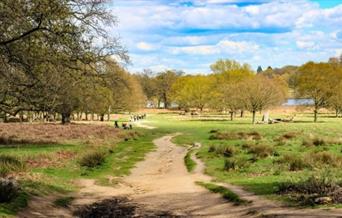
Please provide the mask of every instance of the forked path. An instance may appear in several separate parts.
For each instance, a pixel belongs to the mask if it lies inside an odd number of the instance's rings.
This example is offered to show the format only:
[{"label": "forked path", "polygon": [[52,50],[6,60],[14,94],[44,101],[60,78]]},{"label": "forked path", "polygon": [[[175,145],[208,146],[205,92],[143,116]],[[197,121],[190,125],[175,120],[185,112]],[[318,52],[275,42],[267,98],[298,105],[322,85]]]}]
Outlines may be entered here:
[{"label": "forked path", "polygon": [[223,199],[220,195],[211,193],[205,189],[195,184],[196,181],[209,181],[212,179],[202,173],[203,165],[198,159],[198,166],[194,173],[187,173],[183,159],[188,149],[172,144],[171,139],[178,134],[165,136],[154,141],[157,149],[146,156],[145,161],[138,163],[136,167],[132,171],[131,175],[124,179],[123,183],[131,189],[129,194],[132,200],[152,210],[165,210],[177,215],[183,215],[187,217],[257,217],[261,216],[268,217],[342,217],[342,210],[335,210],[329,211],[309,209],[299,209],[282,207],[278,204],[268,200],[263,199],[250,193],[244,191],[238,187],[230,185],[227,186],[246,200],[252,200],[251,204],[244,206],[235,206]]}]

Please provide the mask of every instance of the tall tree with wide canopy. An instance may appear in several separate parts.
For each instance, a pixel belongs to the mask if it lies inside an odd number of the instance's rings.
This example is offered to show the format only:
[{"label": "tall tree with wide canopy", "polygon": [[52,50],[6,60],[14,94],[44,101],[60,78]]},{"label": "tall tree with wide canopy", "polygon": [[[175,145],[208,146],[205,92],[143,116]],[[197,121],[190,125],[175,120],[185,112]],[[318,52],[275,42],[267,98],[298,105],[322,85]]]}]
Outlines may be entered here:
[{"label": "tall tree with wide canopy", "polygon": [[295,89],[297,97],[309,98],[313,100],[314,114],[314,122],[317,122],[319,109],[323,108],[328,106],[329,100],[333,95],[335,87],[337,86],[342,79],[342,73],[341,69],[338,65],[334,64],[326,63],[320,63],[308,62],[299,68],[296,77],[296,85]]},{"label": "tall tree with wide canopy", "polygon": [[127,59],[125,50],[121,47],[117,38],[112,38],[105,29],[116,24],[115,18],[106,10],[106,1],[100,0],[64,0],[60,1],[50,0],[33,0],[29,1],[15,0],[2,0],[0,6],[0,84],[7,84],[0,87],[0,110],[14,115],[23,110],[43,110],[42,105],[46,106],[46,102],[56,97],[50,93],[43,90],[48,90],[51,83],[45,80],[53,80],[53,77],[59,77],[65,80],[87,76],[97,76],[98,72],[97,63],[103,61],[109,56],[115,56],[123,60]]}]

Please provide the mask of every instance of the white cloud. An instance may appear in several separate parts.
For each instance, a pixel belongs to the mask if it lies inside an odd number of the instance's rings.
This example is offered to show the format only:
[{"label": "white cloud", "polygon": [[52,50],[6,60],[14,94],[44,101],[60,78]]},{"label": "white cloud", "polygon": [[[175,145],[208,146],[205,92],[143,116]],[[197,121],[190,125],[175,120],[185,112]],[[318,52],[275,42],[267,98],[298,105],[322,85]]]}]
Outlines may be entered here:
[{"label": "white cloud", "polygon": [[[189,69],[202,69],[208,70],[208,65],[218,58],[229,58],[244,62],[249,62],[254,66],[263,65],[279,66],[287,64],[301,64],[309,60],[324,61],[342,51],[342,5],[328,9],[321,9],[319,5],[308,0],[251,0],[255,2],[267,2],[263,4],[259,4],[242,7],[232,4],[228,5],[223,3],[237,3],[248,2],[244,0],[178,0],[173,1],[161,0],[115,0],[113,12],[119,19],[119,30],[123,41],[131,53],[134,69],[152,67],[156,69],[166,68]],[[190,1],[197,6],[186,4]],[[182,7],[179,3],[185,3]]]},{"label": "white cloud", "polygon": [[215,45],[211,45],[191,46],[183,47],[171,48],[171,53],[175,54],[179,54],[183,53],[184,54],[201,55],[222,54],[233,54],[245,52],[251,52],[256,51],[260,47],[256,44],[244,41],[239,42],[226,40],[222,40]]},{"label": "white cloud", "polygon": [[154,45],[146,42],[141,42],[137,43],[136,47],[141,50],[146,51],[152,51],[157,49],[158,48]]}]

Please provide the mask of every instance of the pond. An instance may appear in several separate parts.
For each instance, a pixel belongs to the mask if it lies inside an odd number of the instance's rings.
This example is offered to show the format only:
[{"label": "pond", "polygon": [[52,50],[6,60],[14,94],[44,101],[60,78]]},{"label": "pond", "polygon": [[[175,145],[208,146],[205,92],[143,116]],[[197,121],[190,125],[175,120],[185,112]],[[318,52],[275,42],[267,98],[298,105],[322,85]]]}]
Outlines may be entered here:
[{"label": "pond", "polygon": [[303,98],[288,98],[285,103],[282,104],[285,106],[298,106],[309,105],[313,105],[313,99]]}]

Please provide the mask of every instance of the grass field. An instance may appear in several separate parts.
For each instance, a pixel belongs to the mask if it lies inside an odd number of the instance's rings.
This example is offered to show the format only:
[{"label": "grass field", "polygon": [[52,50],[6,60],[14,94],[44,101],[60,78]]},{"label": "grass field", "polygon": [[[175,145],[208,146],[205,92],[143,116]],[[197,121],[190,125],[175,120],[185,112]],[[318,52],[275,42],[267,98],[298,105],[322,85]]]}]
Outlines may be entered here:
[{"label": "grass field", "polygon": [[[55,126],[42,126],[42,131],[38,132],[35,124],[12,128],[12,132],[7,128],[2,128],[0,151],[0,174],[16,177],[22,189],[11,203],[0,203],[0,216],[11,216],[26,205],[30,197],[34,195],[53,195],[57,193],[62,196],[77,191],[74,181],[84,178],[95,179],[98,184],[111,186],[116,184],[110,177],[114,177],[128,175],[133,166],[144,158],[145,154],[155,149],[152,140],[167,134],[179,132],[183,133],[172,140],[179,145],[191,145],[196,142],[203,144],[200,148],[192,151],[206,163],[206,173],[214,177],[218,181],[239,185],[259,195],[263,195],[269,198],[282,200],[292,205],[303,204],[286,191],[286,187],[297,189],[321,188],[322,184],[334,191],[335,184],[341,184],[342,149],[342,119],[329,114],[321,115],[319,123],[312,123],[312,113],[303,113],[297,116],[293,123],[283,123],[268,125],[252,125],[250,115],[230,121],[228,116],[207,114],[199,116],[185,116],[174,113],[163,114],[150,114],[144,124],[159,127],[155,129],[146,129],[138,128],[128,131],[118,131],[111,127],[100,127],[96,125],[89,125],[81,126],[81,130],[73,130],[68,128],[79,128],[78,125],[65,127]],[[189,171],[193,170],[195,163],[191,160],[190,153],[183,160]],[[332,201],[325,205],[337,207],[341,206],[332,195]],[[69,198],[63,198],[55,204],[68,205]],[[305,181],[315,175],[323,180],[310,180],[309,184]],[[316,206],[307,198],[304,205]],[[11,163],[19,163],[14,167],[7,163],[9,156]],[[218,188],[210,186],[214,191]],[[53,128],[48,131],[43,128]],[[294,188],[293,183],[299,186]],[[85,163],[88,167],[80,163]]]},{"label": "grass field", "polygon": [[[11,140],[6,140],[7,144],[0,145],[0,166],[4,175],[16,177],[20,185],[21,190],[17,197],[9,203],[0,203],[0,217],[15,215],[17,211],[26,206],[30,196],[37,195],[41,196],[46,195],[64,195],[77,191],[78,188],[73,181],[84,178],[91,179],[96,179],[97,184],[106,185],[115,185],[115,181],[109,178],[127,175],[136,162],[143,160],[145,154],[153,150],[154,146],[152,142],[154,138],[161,136],[161,132],[151,132],[143,129],[139,129],[123,131],[118,131],[111,127],[105,130],[101,127],[97,126],[93,127],[87,132],[83,133],[84,136],[76,135],[77,140],[66,137],[61,137],[62,134],[55,138],[54,142],[50,144],[40,143],[37,137],[31,137],[31,133],[26,135],[34,139],[32,144],[26,144],[26,139],[19,141],[25,143],[8,143]],[[91,167],[85,167],[80,164],[82,157],[100,151],[103,155],[103,161],[95,166]],[[19,169],[10,168],[7,172],[8,164],[1,162],[6,157],[14,158],[22,163],[23,167]],[[99,136],[98,133],[92,135],[93,129],[102,129],[102,131],[109,131],[107,135]],[[69,136],[68,131],[61,130],[60,133],[64,133]],[[11,132],[7,129],[7,135]],[[52,138],[51,136],[42,138]],[[81,128],[85,128],[82,124]]]},{"label": "grass field", "polygon": [[[150,125],[156,126],[166,132],[179,132],[184,133],[173,140],[179,145],[190,144],[199,141],[202,145],[197,154],[206,164],[206,173],[212,176],[221,182],[227,182],[242,186],[256,194],[287,201],[292,205],[293,202],[289,196],[275,194],[283,183],[299,183],[314,175],[328,174],[330,181],[340,183],[342,176],[341,168],[342,164],[342,118],[334,118],[332,114],[322,114],[318,123],[312,123],[312,113],[307,113],[297,116],[293,123],[281,123],[268,125],[264,124],[256,125],[250,124],[251,117],[237,118],[233,121],[229,121],[227,117],[212,115],[192,116],[184,116],[176,114],[167,114],[150,116]],[[335,204],[337,208],[341,204]]]}]

